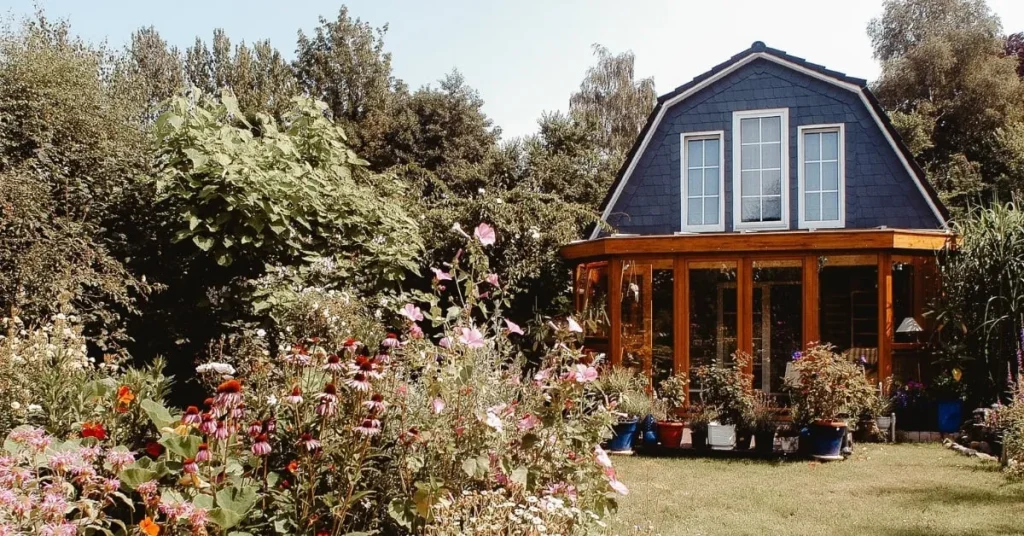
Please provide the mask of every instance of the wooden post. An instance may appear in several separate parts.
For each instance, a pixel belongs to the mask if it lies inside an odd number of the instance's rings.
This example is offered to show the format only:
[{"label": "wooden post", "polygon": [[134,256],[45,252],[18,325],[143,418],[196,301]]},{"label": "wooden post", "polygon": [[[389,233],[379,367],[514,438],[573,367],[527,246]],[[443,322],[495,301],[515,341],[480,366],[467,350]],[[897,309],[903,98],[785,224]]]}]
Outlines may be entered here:
[{"label": "wooden post", "polygon": [[[748,257],[743,257],[737,267],[737,350],[752,356],[753,352],[753,279],[752,260]],[[748,362],[746,373],[752,374],[753,368],[753,359]]]},{"label": "wooden post", "polygon": [[609,261],[609,270],[608,279],[609,283],[608,300],[610,322],[609,345],[609,359],[612,367],[621,365],[621,341],[622,329],[621,308],[622,286],[621,280],[622,276],[622,259],[614,258]]},{"label": "wooden post", "polygon": [[642,296],[645,301],[641,304],[643,312],[642,324],[644,332],[644,347],[642,351],[643,361],[641,365],[644,373],[648,379],[649,385],[653,389],[653,265],[649,263],[642,266],[643,283]]},{"label": "wooden post", "polygon": [[817,255],[806,255],[803,260],[802,277],[802,333],[803,349],[808,348],[812,343],[820,342],[819,307],[819,271]]},{"label": "wooden post", "polygon": [[879,352],[878,357],[878,380],[883,382],[892,375],[892,344],[894,335],[892,293],[892,268],[891,253],[881,253],[878,257],[878,345]]},{"label": "wooden post", "polygon": [[[688,271],[685,258],[676,255],[673,266],[673,316],[674,344],[673,367],[673,374],[689,373],[689,298]],[[688,400],[689,392],[689,386],[687,381],[686,391]]]}]

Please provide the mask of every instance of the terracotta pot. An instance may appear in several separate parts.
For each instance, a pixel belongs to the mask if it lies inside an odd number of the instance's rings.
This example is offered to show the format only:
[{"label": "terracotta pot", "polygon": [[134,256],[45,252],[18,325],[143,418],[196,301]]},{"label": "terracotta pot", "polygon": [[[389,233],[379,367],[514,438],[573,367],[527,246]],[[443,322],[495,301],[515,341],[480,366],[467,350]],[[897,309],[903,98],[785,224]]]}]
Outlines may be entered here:
[{"label": "terracotta pot", "polygon": [[676,421],[657,421],[657,429],[658,439],[662,446],[672,448],[677,448],[681,445],[683,433],[685,427],[684,423]]}]

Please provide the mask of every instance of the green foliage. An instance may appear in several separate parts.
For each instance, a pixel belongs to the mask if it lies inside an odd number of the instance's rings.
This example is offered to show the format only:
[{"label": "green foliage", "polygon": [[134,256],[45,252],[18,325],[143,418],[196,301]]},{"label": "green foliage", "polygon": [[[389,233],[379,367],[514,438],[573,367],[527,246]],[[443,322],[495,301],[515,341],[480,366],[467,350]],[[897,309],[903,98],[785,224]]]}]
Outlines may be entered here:
[{"label": "green foliage", "polygon": [[752,412],[753,400],[750,390],[753,379],[745,370],[752,357],[738,351],[728,363],[720,364],[716,362],[698,367],[694,374],[699,393],[700,405],[706,408],[712,408],[723,424],[742,425]]},{"label": "green foliage", "polygon": [[667,404],[669,413],[686,407],[687,403],[687,399],[688,379],[686,373],[681,373],[669,377],[662,381],[658,388],[658,394],[663,401]]},{"label": "green foliage", "polygon": [[792,399],[795,418],[802,423],[809,423],[818,420],[856,419],[870,405],[874,389],[868,381],[863,368],[834,351],[830,345],[819,345],[807,349],[793,363],[793,367],[798,377],[789,387]]},{"label": "green foliage", "polygon": [[641,372],[623,367],[613,367],[603,372],[595,384],[595,387],[602,396],[608,406],[614,408],[621,418],[642,418],[651,412],[652,405],[650,396],[647,392],[648,380]]}]

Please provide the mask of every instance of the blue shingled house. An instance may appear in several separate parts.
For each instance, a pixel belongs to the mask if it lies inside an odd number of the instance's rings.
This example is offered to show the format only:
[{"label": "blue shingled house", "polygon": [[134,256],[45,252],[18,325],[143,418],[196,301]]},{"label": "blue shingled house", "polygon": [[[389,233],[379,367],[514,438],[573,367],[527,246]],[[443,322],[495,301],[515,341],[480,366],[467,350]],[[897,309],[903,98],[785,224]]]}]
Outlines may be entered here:
[{"label": "blue shingled house", "polygon": [[601,206],[603,226],[596,227],[589,239],[564,246],[562,255],[576,264],[576,305],[600,326],[587,343],[607,351],[613,363],[640,368],[656,380],[744,350],[754,357],[751,367],[758,389],[779,393],[791,354],[814,342],[829,342],[853,358],[864,360],[876,378],[926,379],[929,373],[923,344],[929,324],[921,313],[935,285],[935,252],[949,245],[948,214],[865,82],[757,43],[659,99]]}]

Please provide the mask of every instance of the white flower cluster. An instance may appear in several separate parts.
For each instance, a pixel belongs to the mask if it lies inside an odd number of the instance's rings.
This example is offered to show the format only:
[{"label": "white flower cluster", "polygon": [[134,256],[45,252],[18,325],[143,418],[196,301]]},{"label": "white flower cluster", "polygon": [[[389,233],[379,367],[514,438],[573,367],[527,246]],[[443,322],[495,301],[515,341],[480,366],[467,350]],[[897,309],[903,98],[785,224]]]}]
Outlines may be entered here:
[{"label": "white flower cluster", "polygon": [[593,533],[593,529],[606,527],[597,514],[568,505],[563,499],[551,496],[539,497],[532,495],[513,497],[507,490],[500,489],[491,491],[465,491],[453,501],[435,505],[435,522],[426,533],[436,536],[446,536],[458,534],[494,535],[519,534],[534,536],[556,536],[585,535]]}]

